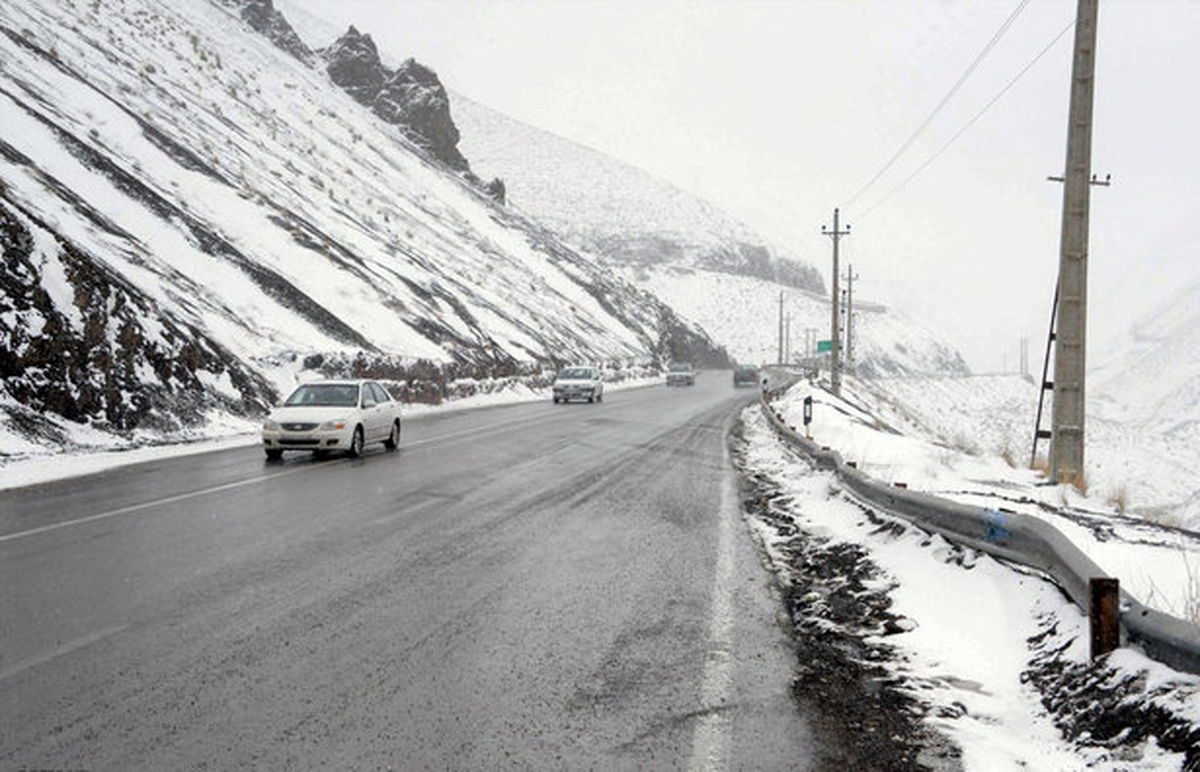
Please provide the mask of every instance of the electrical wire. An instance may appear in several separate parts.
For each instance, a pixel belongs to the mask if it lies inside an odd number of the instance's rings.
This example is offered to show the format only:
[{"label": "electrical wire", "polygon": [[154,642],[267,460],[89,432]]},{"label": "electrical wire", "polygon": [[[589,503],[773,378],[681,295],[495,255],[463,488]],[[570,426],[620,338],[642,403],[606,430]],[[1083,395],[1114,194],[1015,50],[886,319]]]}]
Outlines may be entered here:
[{"label": "electrical wire", "polygon": [[852,205],[885,174],[930,124],[986,57],[1015,21],[1031,0],[1021,0],[1012,12],[947,93],[932,111],[904,142],[886,163],[843,204],[843,208],[848,208]]},{"label": "electrical wire", "polygon": [[903,189],[916,177],[927,169],[1001,98],[1071,29],[1076,25],[1073,18],[1051,41],[961,128],[943,145],[899,184],[856,217],[859,222],[868,215]]}]

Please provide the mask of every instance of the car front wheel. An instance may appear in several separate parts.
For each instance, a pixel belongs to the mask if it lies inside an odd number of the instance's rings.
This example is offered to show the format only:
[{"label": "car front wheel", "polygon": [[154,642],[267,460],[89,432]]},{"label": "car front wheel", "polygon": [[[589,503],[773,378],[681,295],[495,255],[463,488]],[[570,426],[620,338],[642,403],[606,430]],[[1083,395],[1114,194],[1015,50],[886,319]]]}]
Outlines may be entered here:
[{"label": "car front wheel", "polygon": [[349,457],[357,457],[362,454],[364,445],[363,430],[361,426],[356,426],[354,432],[348,452]]},{"label": "car front wheel", "polygon": [[399,421],[394,421],[389,436],[384,443],[385,448],[390,451],[394,451],[398,449],[400,438],[400,434],[401,430]]}]

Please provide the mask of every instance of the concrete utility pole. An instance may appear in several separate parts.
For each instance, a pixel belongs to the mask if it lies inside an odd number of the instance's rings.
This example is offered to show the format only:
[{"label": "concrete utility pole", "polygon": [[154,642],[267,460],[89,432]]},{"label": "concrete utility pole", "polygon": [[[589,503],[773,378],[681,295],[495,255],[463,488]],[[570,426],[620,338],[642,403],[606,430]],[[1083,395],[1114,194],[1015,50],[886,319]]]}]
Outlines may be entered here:
[{"label": "concrete utility pole", "polygon": [[789,311],[786,315],[785,324],[785,333],[784,362],[790,362],[791,358],[791,347],[790,336],[792,315]]},{"label": "concrete utility pole", "polygon": [[1090,191],[1093,97],[1098,0],[1078,0],[1070,104],[1061,234],[1051,441],[1051,478],[1057,481],[1073,481],[1084,473],[1084,455],[1086,339],[1087,306],[1086,302]]},{"label": "concrete utility pole", "polygon": [[845,279],[847,283],[846,298],[847,298],[845,322],[846,334],[846,368],[848,372],[854,373],[853,338],[853,283],[859,277],[853,270],[852,265],[848,265],[848,271]]},{"label": "concrete utility pole", "polygon": [[784,313],[783,309],[784,297],[784,292],[780,290],[779,305],[778,332],[778,346],[777,363],[782,364],[784,353]]},{"label": "concrete utility pole", "polygon": [[831,391],[836,396],[840,396],[841,378],[839,318],[839,301],[840,297],[839,280],[838,247],[840,237],[850,233],[850,228],[848,224],[844,231],[839,229],[839,210],[835,207],[833,219],[833,229],[829,230],[823,225],[821,230],[822,234],[831,236],[833,245],[832,297],[831,324]]}]

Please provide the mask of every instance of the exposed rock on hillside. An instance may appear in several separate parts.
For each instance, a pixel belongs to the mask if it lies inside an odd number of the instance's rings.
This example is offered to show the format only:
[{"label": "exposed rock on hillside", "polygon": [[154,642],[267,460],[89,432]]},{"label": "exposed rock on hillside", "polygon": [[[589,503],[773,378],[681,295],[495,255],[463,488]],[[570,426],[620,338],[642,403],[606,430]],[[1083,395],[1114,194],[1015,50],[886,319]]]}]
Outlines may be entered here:
[{"label": "exposed rock on hillside", "polygon": [[386,70],[381,64],[377,49],[369,34],[361,34],[353,25],[349,30],[321,53],[327,64],[327,71],[333,81],[360,103],[370,106],[378,95],[387,76]]},{"label": "exposed rock on hillside", "polygon": [[254,30],[263,34],[277,46],[307,64],[312,64],[313,60],[312,52],[295,31],[280,11],[274,8],[272,0],[242,0],[241,16]]},{"label": "exposed rock on hillside", "polygon": [[[2,406],[10,416],[21,415],[21,422],[36,435],[42,415],[47,413],[121,433],[138,427],[168,431],[200,423],[211,409],[242,415],[260,413],[275,396],[271,386],[203,332],[179,320],[71,242],[52,235],[47,225],[6,198],[0,198],[0,243],[5,269],[0,275],[0,371],[4,391],[26,410],[10,405]],[[34,248],[57,242],[56,254]]]},{"label": "exposed rock on hillside", "polygon": [[369,35],[361,33],[353,26],[322,53],[331,79],[361,103],[370,106],[374,113],[384,120],[399,127],[408,139],[451,168],[460,171],[468,170],[468,163],[457,148],[460,136],[451,116],[447,93],[434,71],[410,58],[390,73],[381,63],[376,46]]}]

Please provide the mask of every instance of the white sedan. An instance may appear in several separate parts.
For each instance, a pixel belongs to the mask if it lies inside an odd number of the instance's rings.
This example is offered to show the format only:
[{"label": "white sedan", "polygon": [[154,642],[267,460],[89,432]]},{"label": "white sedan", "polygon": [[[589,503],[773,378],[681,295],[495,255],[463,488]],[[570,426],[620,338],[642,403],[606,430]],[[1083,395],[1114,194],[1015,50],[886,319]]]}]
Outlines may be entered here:
[{"label": "white sedan", "polygon": [[279,460],[285,450],[304,450],[322,453],[335,450],[344,450],[352,457],[360,455],[366,443],[381,442],[389,451],[397,450],[400,441],[401,423],[399,403],[395,401],[381,384],[368,380],[341,380],[316,382],[301,385],[280,405],[273,409],[263,424],[262,435],[264,449],[268,460]]}]

